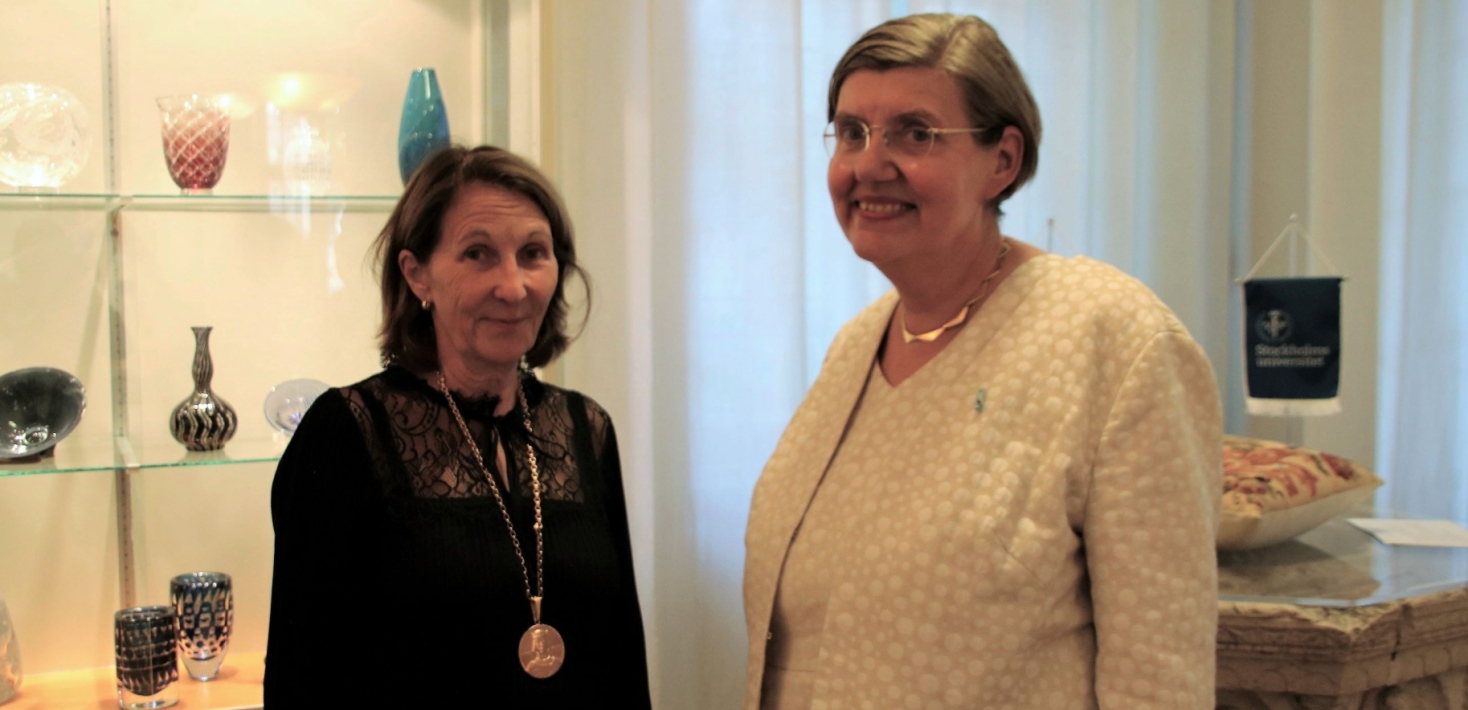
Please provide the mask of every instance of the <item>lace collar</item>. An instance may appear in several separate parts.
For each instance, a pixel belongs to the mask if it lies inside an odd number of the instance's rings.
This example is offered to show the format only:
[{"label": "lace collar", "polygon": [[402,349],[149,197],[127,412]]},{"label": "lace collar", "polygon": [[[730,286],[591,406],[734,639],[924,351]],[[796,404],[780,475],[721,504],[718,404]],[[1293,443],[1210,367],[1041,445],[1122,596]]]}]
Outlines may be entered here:
[{"label": "lace collar", "polygon": [[[523,429],[524,415],[518,402],[505,414],[497,416],[493,414],[501,399],[496,395],[466,396],[453,391],[454,400],[463,416],[468,420],[500,426],[510,424]],[[415,392],[441,406],[447,405],[443,395],[434,384],[400,366],[391,365],[384,372],[384,377],[389,384],[395,387]],[[521,384],[532,411],[542,402],[545,396],[545,385],[529,373],[520,372]]]}]

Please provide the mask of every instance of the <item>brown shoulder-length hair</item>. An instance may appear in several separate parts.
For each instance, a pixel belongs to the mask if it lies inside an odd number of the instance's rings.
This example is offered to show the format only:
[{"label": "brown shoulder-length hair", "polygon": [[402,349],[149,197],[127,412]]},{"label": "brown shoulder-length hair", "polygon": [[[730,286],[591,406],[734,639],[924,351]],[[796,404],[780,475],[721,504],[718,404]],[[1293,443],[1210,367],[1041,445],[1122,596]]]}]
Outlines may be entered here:
[{"label": "brown shoulder-length hair", "polygon": [[1015,126],[1023,136],[1023,153],[1020,169],[1013,182],[990,203],[997,213],[999,205],[1033,177],[1037,169],[1041,124],[1038,107],[1015,60],[992,26],[976,16],[936,13],[912,15],[886,21],[863,34],[847,51],[837,64],[828,87],[828,121],[834,120],[841,87],[852,73],[862,70],[884,71],[897,68],[916,67],[940,69],[954,79],[962,92],[972,127],[984,129],[972,135],[980,145],[991,146],[998,142],[1007,126]]},{"label": "brown shoulder-length hair", "polygon": [[413,175],[374,245],[382,299],[383,319],[379,336],[383,365],[395,364],[420,373],[440,367],[433,318],[413,293],[399,265],[398,256],[405,248],[421,263],[427,263],[441,240],[444,215],[465,185],[484,184],[507,188],[530,199],[541,210],[550,226],[553,252],[557,261],[557,283],[535,341],[524,357],[529,367],[540,367],[552,361],[566,349],[572,338],[565,329],[568,307],[565,291],[568,273],[580,277],[589,309],[590,289],[586,274],[577,263],[572,226],[566,208],[552,183],[530,162],[506,150],[488,145],[471,148],[456,145],[430,156]]}]

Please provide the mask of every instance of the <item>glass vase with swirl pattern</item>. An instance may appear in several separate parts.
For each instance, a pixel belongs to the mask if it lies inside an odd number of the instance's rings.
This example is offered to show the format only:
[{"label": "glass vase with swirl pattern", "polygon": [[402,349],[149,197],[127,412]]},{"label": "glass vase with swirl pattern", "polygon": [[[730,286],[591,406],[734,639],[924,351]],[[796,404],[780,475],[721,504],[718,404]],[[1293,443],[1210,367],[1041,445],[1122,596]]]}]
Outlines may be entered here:
[{"label": "glass vase with swirl pattern", "polygon": [[208,451],[220,449],[235,434],[238,424],[236,410],[212,391],[213,363],[209,348],[209,338],[212,327],[192,327],[195,336],[196,346],[192,369],[195,391],[175,408],[170,417],[169,426],[171,434],[190,451]]}]

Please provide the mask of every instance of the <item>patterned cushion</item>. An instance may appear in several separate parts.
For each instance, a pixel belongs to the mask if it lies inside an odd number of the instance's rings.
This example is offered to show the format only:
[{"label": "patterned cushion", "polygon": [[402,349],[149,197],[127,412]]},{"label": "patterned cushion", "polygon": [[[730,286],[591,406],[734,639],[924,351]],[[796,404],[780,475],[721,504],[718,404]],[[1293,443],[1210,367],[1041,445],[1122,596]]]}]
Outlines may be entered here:
[{"label": "patterned cushion", "polygon": [[1223,456],[1224,472],[1222,511],[1217,543],[1220,549],[1247,549],[1266,546],[1290,539],[1312,529],[1369,497],[1382,481],[1370,471],[1345,459],[1314,450],[1292,447],[1274,441],[1225,436]]}]

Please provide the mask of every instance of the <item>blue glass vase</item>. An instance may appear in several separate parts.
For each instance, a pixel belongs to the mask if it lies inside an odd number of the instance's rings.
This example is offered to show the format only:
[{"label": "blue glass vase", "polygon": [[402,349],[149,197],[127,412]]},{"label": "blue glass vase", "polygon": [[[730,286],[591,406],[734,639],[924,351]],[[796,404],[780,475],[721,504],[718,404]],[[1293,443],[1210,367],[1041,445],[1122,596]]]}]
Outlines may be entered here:
[{"label": "blue glass vase", "polygon": [[450,138],[447,117],[435,71],[432,67],[413,70],[404,101],[398,140],[398,159],[401,179],[405,185],[416,170],[431,154],[450,146]]}]

